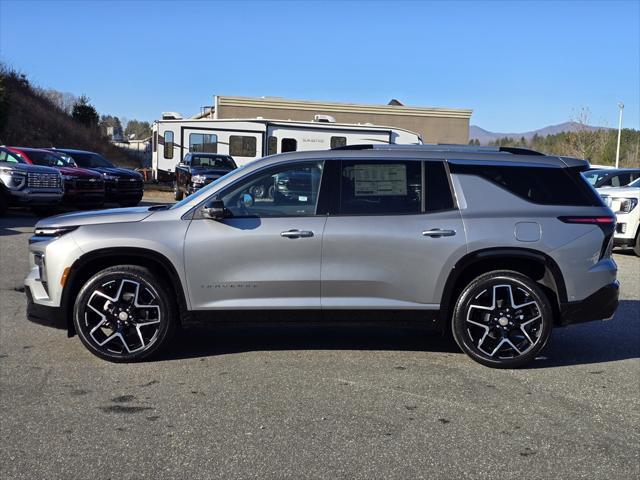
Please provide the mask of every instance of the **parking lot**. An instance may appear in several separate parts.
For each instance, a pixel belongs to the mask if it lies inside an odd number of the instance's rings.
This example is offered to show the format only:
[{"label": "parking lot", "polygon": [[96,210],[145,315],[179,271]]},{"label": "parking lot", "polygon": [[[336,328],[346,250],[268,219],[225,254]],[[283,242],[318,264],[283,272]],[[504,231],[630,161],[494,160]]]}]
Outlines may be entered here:
[{"label": "parking lot", "polygon": [[555,331],[549,345],[531,369],[493,370],[474,363],[446,338],[416,329],[304,326],[225,327],[201,325],[182,331],[172,349],[162,359],[142,364],[111,364],[92,356],[76,338],[67,340],[65,332],[30,323],[25,318],[25,295],[20,291],[27,269],[27,241],[37,217],[14,211],[0,220],[0,477],[4,479],[69,478],[333,478],[476,478],[639,478],[640,463],[640,260],[628,253],[615,253],[622,285],[620,307],[613,321],[577,325]]}]

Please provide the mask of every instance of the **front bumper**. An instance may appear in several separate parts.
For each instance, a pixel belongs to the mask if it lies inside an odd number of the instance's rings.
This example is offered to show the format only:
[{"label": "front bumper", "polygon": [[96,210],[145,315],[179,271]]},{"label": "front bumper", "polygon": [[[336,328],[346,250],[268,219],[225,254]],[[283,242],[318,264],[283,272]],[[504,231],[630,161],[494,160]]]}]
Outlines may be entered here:
[{"label": "front bumper", "polygon": [[32,322],[54,328],[61,329],[65,329],[70,333],[70,329],[64,312],[61,307],[53,307],[37,304],[33,301],[33,296],[29,287],[25,285],[25,292],[27,299],[27,319]]},{"label": "front bumper", "polygon": [[617,280],[612,283],[603,287],[583,300],[575,302],[568,302],[561,305],[560,312],[560,320],[559,324],[562,326],[578,323],[582,323],[597,320],[607,320],[612,318],[618,306],[619,290],[619,283]]},{"label": "front bumper", "polygon": [[106,182],[106,193],[105,198],[107,202],[118,203],[137,201],[142,199],[144,192],[144,186],[142,180],[135,179],[131,182],[128,178],[122,180]]},{"label": "front bumper", "polygon": [[15,206],[54,206],[60,204],[63,194],[62,190],[54,191],[40,191],[28,188],[22,190],[12,191],[8,191],[8,196],[7,197],[10,205]]}]

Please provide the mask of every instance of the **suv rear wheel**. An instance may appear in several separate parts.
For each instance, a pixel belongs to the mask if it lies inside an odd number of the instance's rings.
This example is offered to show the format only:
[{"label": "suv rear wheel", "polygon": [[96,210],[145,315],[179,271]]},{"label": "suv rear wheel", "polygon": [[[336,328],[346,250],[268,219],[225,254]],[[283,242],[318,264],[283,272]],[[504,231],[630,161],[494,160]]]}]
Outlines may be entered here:
[{"label": "suv rear wheel", "polygon": [[553,326],[553,311],[545,293],[532,279],[514,271],[502,270],[485,273],[466,286],[457,300],[453,315],[452,325],[454,338],[462,350],[474,360],[486,366],[497,368],[516,368],[531,362],[547,343]]},{"label": "suv rear wheel", "polygon": [[176,308],[174,291],[148,269],[140,266],[130,265],[122,265],[105,269],[94,275],[84,286],[79,293],[75,302],[73,318],[76,330],[85,347],[98,357],[115,362],[126,362],[142,360],[156,354],[168,344],[176,329]]}]

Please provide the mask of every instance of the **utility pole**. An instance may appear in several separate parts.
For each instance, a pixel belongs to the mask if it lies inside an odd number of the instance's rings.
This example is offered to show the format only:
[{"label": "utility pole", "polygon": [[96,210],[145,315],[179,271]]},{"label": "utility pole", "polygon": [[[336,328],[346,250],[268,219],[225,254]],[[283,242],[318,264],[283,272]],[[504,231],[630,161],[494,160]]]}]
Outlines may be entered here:
[{"label": "utility pole", "polygon": [[616,158],[615,167],[616,169],[619,168],[620,144],[621,140],[621,136],[622,122],[624,105],[623,101],[618,103],[619,111],[619,124],[617,142]]}]

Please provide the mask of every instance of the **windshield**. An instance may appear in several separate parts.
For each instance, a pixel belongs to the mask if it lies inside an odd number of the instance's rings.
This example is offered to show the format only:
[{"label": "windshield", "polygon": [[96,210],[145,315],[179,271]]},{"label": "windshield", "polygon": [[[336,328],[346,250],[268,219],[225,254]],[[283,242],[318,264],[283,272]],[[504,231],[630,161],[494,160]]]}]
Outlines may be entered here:
[{"label": "windshield", "polygon": [[56,154],[47,151],[41,150],[29,150],[25,152],[30,160],[31,159],[34,164],[44,166],[67,167],[73,166],[73,165],[60,156]]},{"label": "windshield", "polygon": [[609,172],[606,170],[591,170],[583,173],[583,175],[592,186],[596,186]]},{"label": "windshield", "polygon": [[102,167],[113,168],[113,165],[105,158],[99,154],[90,152],[84,153],[79,153],[73,152],[69,154],[75,161],[78,166],[85,168],[98,168]]},{"label": "windshield", "polygon": [[628,185],[630,187],[636,187],[636,188],[640,187],[640,177],[633,182]]},{"label": "windshield", "polygon": [[215,180],[211,183],[200,189],[194,193],[186,197],[182,200],[174,204],[170,209],[176,209],[181,207],[195,200],[201,200],[208,196],[212,188],[225,179],[231,175],[235,175],[239,172],[245,168],[245,166],[241,166],[236,169],[231,171]]},{"label": "windshield", "polygon": [[190,161],[192,167],[210,167],[224,169],[229,169],[231,170],[236,168],[234,161],[229,157],[221,156],[199,155],[192,155]]}]

